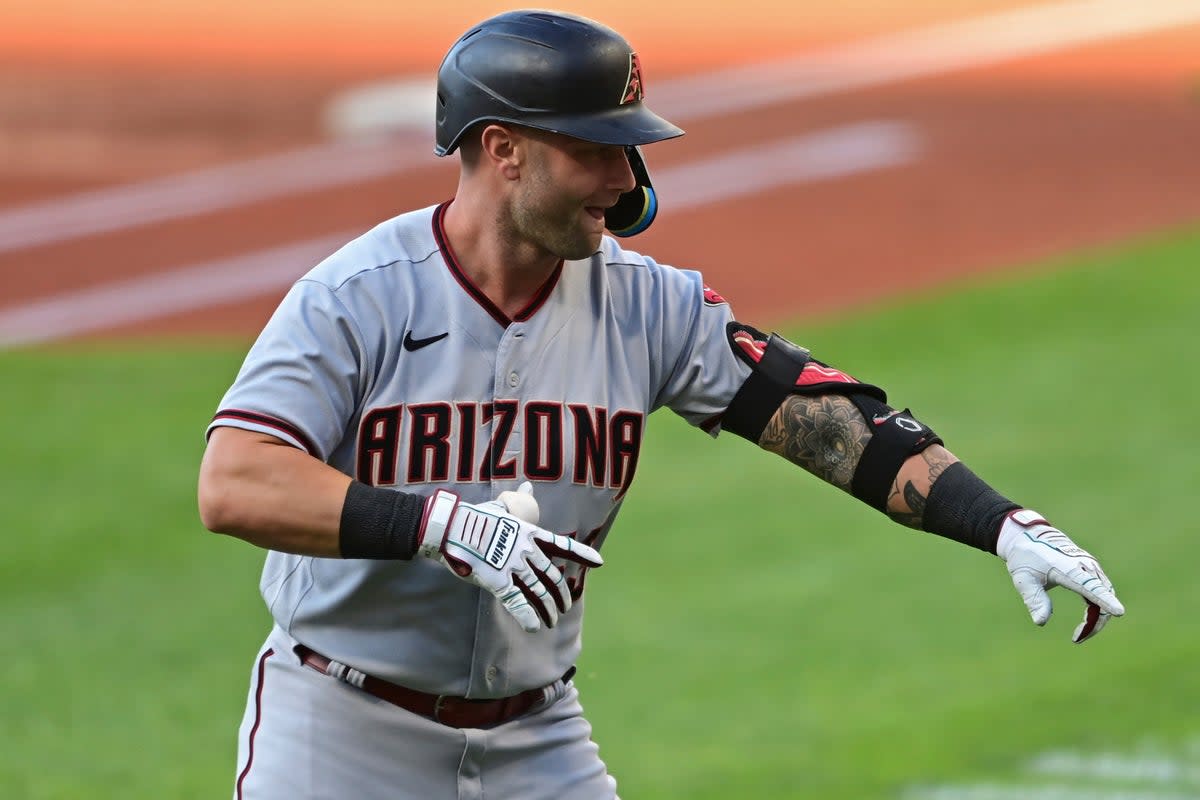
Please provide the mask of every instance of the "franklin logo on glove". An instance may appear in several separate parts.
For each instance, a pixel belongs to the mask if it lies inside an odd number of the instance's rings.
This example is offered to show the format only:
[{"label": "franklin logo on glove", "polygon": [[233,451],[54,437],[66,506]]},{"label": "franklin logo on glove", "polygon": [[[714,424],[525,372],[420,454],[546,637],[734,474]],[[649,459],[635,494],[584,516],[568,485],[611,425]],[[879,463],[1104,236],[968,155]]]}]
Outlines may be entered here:
[{"label": "franklin logo on glove", "polygon": [[507,561],[512,551],[518,529],[517,525],[508,519],[498,518],[498,523],[486,556],[488,563],[497,568],[502,567]]}]

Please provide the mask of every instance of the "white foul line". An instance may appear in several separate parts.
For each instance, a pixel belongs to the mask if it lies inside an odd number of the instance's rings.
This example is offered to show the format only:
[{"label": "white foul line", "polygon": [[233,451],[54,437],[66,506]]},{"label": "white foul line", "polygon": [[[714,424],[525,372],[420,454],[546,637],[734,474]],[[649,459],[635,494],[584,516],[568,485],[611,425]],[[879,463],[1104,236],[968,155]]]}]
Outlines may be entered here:
[{"label": "white foul line", "polygon": [[[1071,0],[1059,3],[998,12],[963,21],[939,24],[766,63],[738,67],[651,86],[650,104],[661,114],[684,124],[715,116],[738,113],[773,104],[885,85],[1131,35],[1141,34],[1200,21],[1200,2],[1193,0]],[[390,132],[387,137],[355,142],[341,141],[268,158],[90,192],[0,213],[0,253],[244,205],[295,191],[316,190],[372,177],[382,177],[435,161],[428,131],[433,102],[414,103],[412,93],[401,92],[404,102],[391,102],[396,114],[372,114],[359,124],[351,118],[333,121],[338,128]],[[349,97],[334,102],[339,115],[352,117],[364,103],[379,108],[381,98],[395,97],[397,88],[384,86],[368,87],[357,105]],[[401,138],[392,138],[397,124],[407,129]]]},{"label": "white foul line", "polygon": [[[166,316],[285,288],[314,265],[363,231],[349,231],[229,258],[216,260],[69,293],[0,312],[0,349],[29,345]],[[661,171],[656,181],[667,214],[702,206],[709,203],[785,185],[818,182],[910,162],[920,151],[917,134],[907,124],[882,121],[847,126],[787,139]]]},{"label": "white foul line", "polygon": [[[1200,784],[1200,768],[1190,765],[1186,757],[1174,757],[1163,753],[1144,751],[1130,753],[1079,753],[1068,751],[1050,751],[1036,755],[1011,783],[989,782],[911,787],[902,794],[903,800],[1194,800],[1200,796],[1188,788]],[[1032,783],[1046,776],[1071,783]]]},{"label": "white foul line", "polygon": [[914,161],[920,151],[919,138],[911,125],[890,121],[877,121],[844,126],[821,132],[760,145],[693,164],[664,169],[655,173],[654,182],[663,200],[664,214],[788,185],[828,180]]},{"label": "white foul line", "polygon": [[392,140],[386,143],[369,140],[305,148],[262,158],[83,193],[0,212],[0,252],[32,247],[236,207],[294,192],[309,191],[385,176],[419,165],[427,154],[412,143]]},{"label": "white foul line", "polygon": [[709,76],[695,76],[675,81],[670,94],[654,100],[655,110],[669,118],[676,115],[693,120],[725,113],[728,108],[740,112],[772,104],[839,93],[984,66],[1113,39],[1167,29],[1200,21],[1200,4],[1194,0],[1071,0],[1061,3],[1028,7],[897,33],[768,63],[738,67]]},{"label": "white foul line", "polygon": [[9,348],[53,340],[212,306],[238,298],[250,298],[287,286],[307,269],[335,251],[352,237],[338,234],[228,258],[204,262],[181,268],[58,295],[50,299],[0,311],[0,348]]},{"label": "white foul line", "polygon": [[1039,755],[1028,767],[1031,773],[1070,777],[1085,776],[1095,780],[1112,780],[1154,782],[1163,784],[1184,783],[1200,787],[1200,765],[1188,765],[1181,760],[1161,755],[1108,753],[1082,754],[1067,752],[1050,752]]},{"label": "white foul line", "polygon": [[[1200,4],[1192,0],[1070,0],[1064,2],[1000,11],[968,19],[882,35],[813,52],[650,84],[647,100],[657,113],[682,123],[743,112],[770,105],[858,90],[998,63],[1127,36],[1200,22]],[[435,88],[428,78],[373,82],[345,92],[329,104],[327,126],[340,135],[407,130],[431,136]]]}]

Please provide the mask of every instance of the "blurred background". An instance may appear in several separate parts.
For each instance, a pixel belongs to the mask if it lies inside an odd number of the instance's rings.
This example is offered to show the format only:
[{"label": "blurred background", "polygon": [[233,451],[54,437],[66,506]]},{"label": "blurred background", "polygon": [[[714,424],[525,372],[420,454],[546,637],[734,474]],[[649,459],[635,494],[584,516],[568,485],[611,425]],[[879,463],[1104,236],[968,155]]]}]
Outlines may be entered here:
[{"label": "blurred background", "polygon": [[[935,426],[953,450],[1008,494],[1043,511],[1103,558],[1131,613],[1092,644],[1072,649],[1073,603],[1040,632],[1030,626],[998,563],[903,530],[746,446],[708,439],[656,415],[640,474],[590,590],[588,639],[578,681],[600,746],[626,797],[1019,798],[1200,798],[1200,641],[1186,614],[1200,598],[1185,568],[1198,531],[1187,502],[1200,475],[1191,378],[1200,284],[1200,5],[1193,0],[1030,2],[998,0],[866,0],[839,3],[556,2],[619,29],[642,55],[648,105],[687,129],[687,136],[645,150],[663,207],[653,228],[627,244],[664,262],[699,269],[747,323],[782,331],[826,360],[880,385]],[[261,556],[248,546],[204,534],[195,517],[194,486],[205,426],[252,339],[290,283],[338,246],[384,218],[451,197],[457,164],[432,155],[432,80],[443,52],[468,25],[512,6],[469,0],[430,5],[362,0],[96,2],[92,0],[8,0],[0,9],[0,408],[8,422],[0,454],[0,633],[13,649],[0,668],[4,716],[0,796],[30,798],[226,796],[249,665],[268,623],[255,589]],[[686,564],[660,574],[686,541],[727,541],[732,529],[763,544],[754,563]],[[700,484],[714,508],[689,508]]]},{"label": "blurred background", "polygon": [[[925,289],[951,276],[1018,263],[1188,220],[1196,214],[1198,61],[1194,2],[1163,0],[1138,5],[1100,0],[1032,5],[1000,0],[909,0],[840,4],[742,3],[734,14],[725,4],[562,3],[563,9],[605,18],[643,52],[650,104],[689,130],[688,137],[646,151],[665,200],[659,224],[636,243],[671,263],[695,265],[750,317],[776,319]],[[458,2],[437,10],[366,0],[331,3],[133,3],[116,10],[87,0],[4,4],[0,26],[0,342],[154,332],[254,332],[297,270],[362,228],[406,208],[434,204],[452,193],[455,165],[431,153],[432,77],[449,42],[472,23],[505,8],[498,3]],[[69,291],[100,290],[116,280],[138,287],[87,305],[63,306]],[[274,271],[240,268],[278,247],[291,247]],[[787,268],[788,286],[771,286],[749,261]],[[848,264],[864,272],[862,280],[845,281]]]}]

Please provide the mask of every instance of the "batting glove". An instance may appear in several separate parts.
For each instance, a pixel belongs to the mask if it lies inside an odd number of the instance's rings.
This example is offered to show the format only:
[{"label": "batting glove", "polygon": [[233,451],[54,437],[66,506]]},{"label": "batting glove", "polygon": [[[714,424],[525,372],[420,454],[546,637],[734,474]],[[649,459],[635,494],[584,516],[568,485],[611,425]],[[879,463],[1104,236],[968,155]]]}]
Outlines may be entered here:
[{"label": "batting glove", "polygon": [[1097,634],[1112,616],[1122,616],[1126,611],[1115,594],[1112,584],[1094,557],[1078,546],[1064,533],[1051,525],[1036,512],[1029,509],[1020,509],[1010,513],[1003,522],[997,543],[997,554],[1005,561],[1015,587],[1020,594],[1035,624],[1044,625],[1052,614],[1052,603],[1046,590],[1060,585],[1082,596],[1086,603],[1085,620],[1074,630],[1073,641],[1079,644]]},{"label": "batting glove", "polygon": [[497,499],[480,504],[464,503],[454,492],[439,490],[427,500],[419,533],[418,552],[427,557],[442,561],[455,575],[491,592],[528,633],[551,626],[572,607],[571,595],[563,574],[549,559],[557,557],[592,568],[602,566],[603,560],[595,550],[569,537],[552,533],[537,526],[539,511],[529,482],[524,482],[517,492],[504,492]]}]

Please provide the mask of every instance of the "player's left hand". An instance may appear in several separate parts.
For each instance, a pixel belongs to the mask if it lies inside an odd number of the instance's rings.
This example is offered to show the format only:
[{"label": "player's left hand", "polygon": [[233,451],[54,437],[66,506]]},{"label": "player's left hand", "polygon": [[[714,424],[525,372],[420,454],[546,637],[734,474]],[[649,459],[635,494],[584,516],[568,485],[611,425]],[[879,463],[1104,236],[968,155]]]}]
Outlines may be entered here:
[{"label": "player's left hand", "polygon": [[558,557],[593,569],[604,564],[598,552],[568,536],[553,533],[535,525],[540,513],[530,482],[524,482],[517,491],[503,491],[497,499],[478,504],[464,503],[453,491],[439,490],[428,499],[418,535],[418,554],[440,561],[456,576],[491,592],[527,632],[551,627],[573,606],[570,588],[562,572],[550,559]]},{"label": "player's left hand", "polygon": [[1002,525],[997,544],[997,554],[1005,561],[1015,587],[1020,594],[1035,624],[1044,625],[1052,614],[1052,603],[1046,590],[1060,585],[1080,595],[1087,602],[1084,620],[1075,630],[1072,641],[1080,643],[1094,636],[1104,627],[1110,616],[1122,616],[1126,611],[1116,596],[1112,584],[1095,558],[1077,545],[1064,533],[1051,525],[1036,512],[1029,509],[1020,509],[1009,514]]}]

